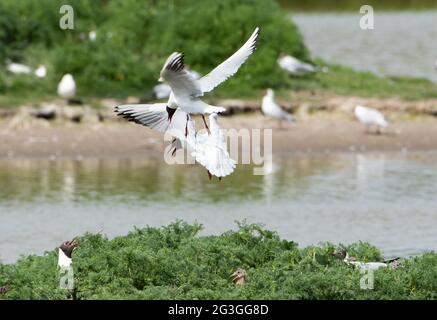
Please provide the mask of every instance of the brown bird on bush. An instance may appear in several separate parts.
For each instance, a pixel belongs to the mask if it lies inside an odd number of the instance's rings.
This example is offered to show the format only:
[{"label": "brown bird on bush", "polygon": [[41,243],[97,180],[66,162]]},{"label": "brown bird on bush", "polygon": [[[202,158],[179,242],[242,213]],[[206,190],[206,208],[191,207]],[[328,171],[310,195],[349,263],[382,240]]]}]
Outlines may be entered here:
[{"label": "brown bird on bush", "polygon": [[1,286],[0,289],[0,294],[4,294],[11,290],[10,286],[8,285],[3,285],[5,286]]},{"label": "brown bird on bush", "polygon": [[241,268],[239,268],[230,276],[232,277],[232,281],[237,285],[241,285],[247,282],[247,274],[245,270]]}]

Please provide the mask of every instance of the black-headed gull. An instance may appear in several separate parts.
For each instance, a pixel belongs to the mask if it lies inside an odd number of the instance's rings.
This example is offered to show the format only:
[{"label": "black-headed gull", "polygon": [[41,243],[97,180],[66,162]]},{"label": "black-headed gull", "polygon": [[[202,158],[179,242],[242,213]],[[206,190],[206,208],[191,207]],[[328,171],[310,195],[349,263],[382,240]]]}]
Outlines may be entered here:
[{"label": "black-headed gull", "polygon": [[219,113],[226,110],[222,107],[210,106],[201,100],[200,97],[209,92],[235,74],[241,66],[255,50],[257,41],[259,34],[258,26],[243,46],[225,61],[219,65],[208,74],[197,80],[193,78],[193,75],[188,73],[185,68],[184,61],[184,57],[182,53],[175,52],[171,54],[165,63],[160,75],[159,81],[163,81],[169,84],[172,90],[168,103],[168,113],[170,121],[175,109],[179,107],[184,111],[191,114],[201,114],[205,125],[207,127],[203,114],[208,113]]},{"label": "black-headed gull", "polygon": [[316,71],[316,67],[308,63],[303,62],[298,59],[294,57],[289,55],[284,55],[286,56],[283,56],[278,59],[278,63],[281,68],[287,72],[294,75],[302,75],[307,73],[311,73]]},{"label": "black-headed gull", "polygon": [[72,75],[70,74],[65,74],[62,78],[58,85],[57,91],[58,95],[64,98],[70,99],[75,97],[76,93],[76,84],[74,79]]},{"label": "black-headed gull", "polygon": [[58,266],[62,268],[63,267],[70,267],[72,263],[72,253],[73,251],[78,245],[75,237],[73,240],[62,243],[58,250]]},{"label": "black-headed gull", "polygon": [[370,130],[369,129],[369,126],[374,125],[377,127],[377,133],[380,133],[380,128],[383,127],[387,127],[388,123],[385,118],[383,114],[375,109],[359,105],[354,108],[354,113],[357,119],[362,123],[366,125],[366,131]]},{"label": "black-headed gull", "polygon": [[156,103],[154,104],[145,104],[121,105],[114,108],[117,114],[131,121],[151,128],[157,131],[170,134],[174,138],[170,144],[169,152],[174,155],[178,149],[184,148],[193,156],[196,161],[207,169],[209,175],[213,175],[220,178],[231,174],[235,168],[235,161],[231,159],[226,147],[226,141],[217,123],[217,114],[210,115],[210,122],[211,128],[209,133],[196,132],[195,123],[188,113],[179,108],[175,112],[171,122],[168,121],[167,107],[166,103]]},{"label": "black-headed gull", "polygon": [[219,126],[217,121],[218,117],[217,113],[212,113],[209,117],[209,133],[198,133],[196,137],[196,144],[192,155],[196,160],[198,162],[208,170],[209,174],[221,178],[230,175],[234,170],[236,166],[235,160],[231,159],[227,149],[226,138]]},{"label": "black-headed gull", "polygon": [[279,105],[275,103],[274,98],[274,91],[271,89],[267,89],[267,91],[265,95],[262,100],[262,103],[261,107],[262,111],[265,115],[276,119],[279,120],[279,125],[281,126],[283,120],[285,120],[289,122],[293,122],[294,118],[289,113],[282,109]]}]

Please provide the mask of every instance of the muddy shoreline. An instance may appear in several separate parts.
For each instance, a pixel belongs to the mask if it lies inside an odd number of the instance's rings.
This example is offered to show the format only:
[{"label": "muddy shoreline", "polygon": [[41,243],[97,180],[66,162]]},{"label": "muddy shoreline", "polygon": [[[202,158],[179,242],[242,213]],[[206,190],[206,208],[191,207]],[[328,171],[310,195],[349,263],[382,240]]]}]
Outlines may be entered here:
[{"label": "muddy shoreline", "polygon": [[[388,116],[391,125],[382,135],[368,134],[363,126],[345,113],[333,112],[320,112],[313,114],[296,113],[297,123],[285,124],[280,128],[277,121],[266,118],[258,112],[254,112],[219,118],[220,124],[224,129],[272,129],[273,153],[319,153],[342,152],[363,152],[430,151],[437,150],[437,118],[429,116],[418,116],[413,118],[407,115],[392,114]],[[64,158],[121,158],[144,157],[161,157],[167,143],[161,134],[139,125],[124,121],[88,122],[79,123],[38,119],[26,121],[20,126],[11,126],[11,119],[1,119],[0,124],[0,159],[29,158],[47,158],[51,159]],[[201,122],[197,121],[198,128]]]}]

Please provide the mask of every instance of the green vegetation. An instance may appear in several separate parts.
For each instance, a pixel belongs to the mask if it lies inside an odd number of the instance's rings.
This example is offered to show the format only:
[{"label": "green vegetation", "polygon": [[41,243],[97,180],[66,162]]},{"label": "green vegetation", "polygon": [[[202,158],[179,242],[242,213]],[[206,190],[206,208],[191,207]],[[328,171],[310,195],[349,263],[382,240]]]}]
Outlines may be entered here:
[{"label": "green vegetation", "polygon": [[[137,229],[126,236],[119,237],[109,240],[99,235],[87,234],[79,239],[79,248],[73,253],[75,282],[75,289],[71,291],[59,289],[59,273],[57,269],[57,250],[50,251],[43,256],[22,257],[15,265],[0,265],[0,286],[8,284],[12,289],[0,297],[6,299],[437,299],[437,253],[428,253],[418,257],[402,260],[402,266],[397,269],[386,268],[375,271],[374,290],[363,290],[359,287],[361,272],[345,264],[342,260],[331,256],[334,246],[330,244],[299,249],[295,243],[280,239],[278,235],[257,225],[240,224],[238,230],[227,232],[219,236],[197,236],[201,226],[177,222],[163,228],[153,228]],[[352,255],[363,261],[376,261],[381,259],[380,251],[366,243],[343,246]],[[248,272],[248,283],[236,287],[229,276],[239,266]]]},{"label": "green vegetation", "polygon": [[[277,58],[282,53],[287,53],[309,62],[310,58],[297,27],[289,18],[289,12],[282,10],[275,0],[206,0],[202,1],[186,0],[151,0],[146,2],[133,0],[77,0],[73,2],[75,30],[63,30],[59,28],[60,6],[68,2],[61,0],[21,1],[4,0],[0,3],[0,107],[9,107],[51,99],[56,96],[56,87],[63,74],[72,73],[76,79],[79,97],[87,99],[105,97],[123,98],[132,95],[146,98],[150,96],[151,88],[156,85],[159,72],[166,57],[173,51],[183,51],[186,55],[186,62],[193,69],[205,74],[242,45],[257,25],[262,28],[258,49],[237,74],[215,90],[207,98],[260,98],[267,86],[288,94],[290,90],[310,90],[368,97],[382,97],[397,96],[404,99],[437,98],[437,85],[426,80],[403,78],[381,78],[367,72],[359,72],[340,66],[330,66],[330,72],[300,77],[290,77],[277,66]],[[8,59],[36,68],[40,64],[47,65],[48,75],[43,80],[31,75],[14,75],[6,71],[2,64]],[[89,41],[88,34],[92,29],[97,32],[97,41]],[[315,61],[321,65],[323,61]]]},{"label": "green vegetation", "polygon": [[[48,66],[48,78],[41,82],[30,76],[14,76],[0,70],[0,94],[15,95],[32,97],[55,93],[57,83],[64,73],[72,73],[76,79],[80,96],[126,96],[130,94],[145,95],[157,82],[162,65],[169,54],[174,51],[183,51],[186,55],[186,63],[195,70],[205,74],[231,54],[243,44],[258,25],[262,28],[262,35],[256,55],[241,69],[237,77],[231,79],[219,90],[258,88],[278,85],[287,78],[276,66],[276,59],[281,52],[287,52],[308,61],[308,54],[297,28],[274,0],[226,0],[222,1],[164,0],[151,1],[121,0],[78,0],[73,3],[75,14],[75,30],[63,30],[59,29],[59,8],[65,1],[42,0],[37,2],[6,0],[0,2],[0,62],[9,59],[36,67],[40,62]],[[88,40],[89,30],[97,30],[97,41]]]},{"label": "green vegetation", "polygon": [[[407,100],[413,100],[437,98],[437,84],[425,79],[421,79],[404,77],[380,77],[370,72],[362,72],[353,70],[350,68],[339,65],[330,65],[328,73],[319,73],[313,76],[308,76],[290,81],[290,88],[294,90],[306,90],[323,91],[341,95],[353,95],[363,97],[371,97],[380,98],[397,97]],[[318,61],[319,65],[324,62]]]}]

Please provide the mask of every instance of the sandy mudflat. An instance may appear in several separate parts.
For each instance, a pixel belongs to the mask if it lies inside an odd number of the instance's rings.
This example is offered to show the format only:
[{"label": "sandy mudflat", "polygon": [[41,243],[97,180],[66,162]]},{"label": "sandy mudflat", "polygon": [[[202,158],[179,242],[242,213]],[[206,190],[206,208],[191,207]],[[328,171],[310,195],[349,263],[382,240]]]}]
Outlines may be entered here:
[{"label": "sandy mudflat", "polygon": [[[300,153],[305,152],[330,152],[432,150],[437,150],[437,118],[429,116],[423,116],[415,118],[404,116],[388,116],[392,124],[382,135],[366,134],[364,127],[348,116],[340,113],[320,112],[313,115],[297,115],[298,122],[291,124],[285,124],[283,129],[279,129],[277,121],[264,118],[260,113],[241,114],[229,117],[220,117],[220,123],[223,128],[273,128],[273,151],[277,153],[288,152]],[[60,122],[51,123],[45,120],[34,120],[29,124],[11,127],[10,120],[4,119],[0,123],[0,158],[66,158],[89,157],[114,158],[160,156],[164,149],[165,143],[161,134],[139,125],[127,122],[80,123]],[[200,127],[201,121],[197,120],[197,126]]]}]

